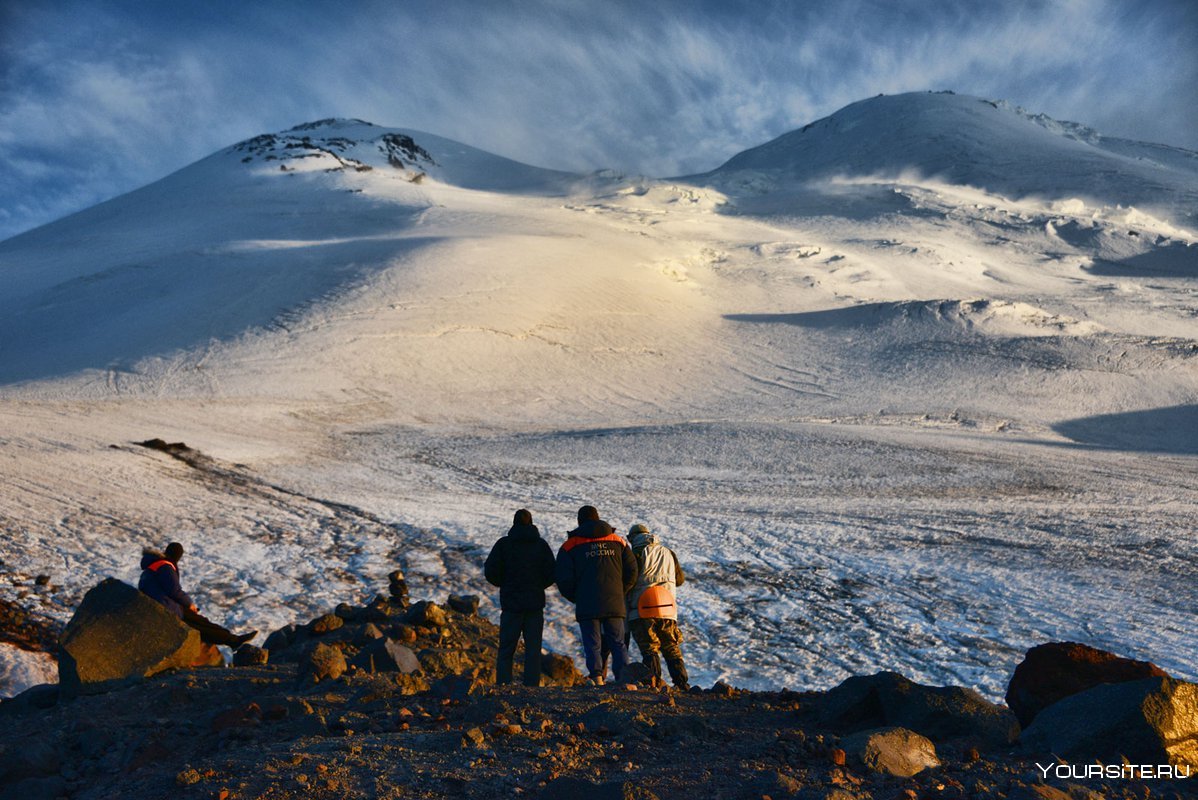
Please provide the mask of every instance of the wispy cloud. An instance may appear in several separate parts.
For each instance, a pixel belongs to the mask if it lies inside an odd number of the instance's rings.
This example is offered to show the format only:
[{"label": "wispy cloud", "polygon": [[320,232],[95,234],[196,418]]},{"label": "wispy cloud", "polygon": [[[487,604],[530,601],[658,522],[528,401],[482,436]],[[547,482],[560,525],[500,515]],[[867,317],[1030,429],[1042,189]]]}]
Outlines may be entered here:
[{"label": "wispy cloud", "polygon": [[1104,132],[1198,148],[1198,54],[1193,46],[1198,16],[1186,2],[1127,5],[1109,0],[1010,3],[850,2],[835,4],[666,2],[585,4],[554,0],[512,3],[368,2],[345,7],[319,2],[278,4],[208,3],[191,9],[110,1],[20,9],[6,3],[0,38],[0,238],[148,182],[238,139],[323,116],[354,116],[385,124],[426,130],[531,163],[580,171],[607,166],[654,175],[707,170],[740,151],[872,94],[941,88],[1011,100],[1032,110],[1093,125]]}]

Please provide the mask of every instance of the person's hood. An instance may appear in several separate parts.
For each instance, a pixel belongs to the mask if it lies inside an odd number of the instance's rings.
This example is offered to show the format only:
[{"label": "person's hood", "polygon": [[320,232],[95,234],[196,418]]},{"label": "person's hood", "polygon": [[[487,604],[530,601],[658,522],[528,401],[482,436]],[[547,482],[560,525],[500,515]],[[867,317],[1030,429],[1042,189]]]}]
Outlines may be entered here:
[{"label": "person's hood", "polygon": [[630,542],[631,546],[638,549],[658,542],[657,536],[652,533],[637,533],[631,535]]},{"label": "person's hood", "polygon": [[539,530],[535,524],[529,524],[527,525],[513,525],[507,535],[512,538],[518,540],[534,540],[540,538]]},{"label": "person's hood", "polygon": [[614,531],[610,524],[602,520],[587,520],[578,526],[570,535],[585,538],[600,538],[611,535]]},{"label": "person's hood", "polygon": [[146,569],[152,564],[159,561],[166,560],[165,557],[162,553],[146,549],[143,553],[141,561],[141,569]]}]

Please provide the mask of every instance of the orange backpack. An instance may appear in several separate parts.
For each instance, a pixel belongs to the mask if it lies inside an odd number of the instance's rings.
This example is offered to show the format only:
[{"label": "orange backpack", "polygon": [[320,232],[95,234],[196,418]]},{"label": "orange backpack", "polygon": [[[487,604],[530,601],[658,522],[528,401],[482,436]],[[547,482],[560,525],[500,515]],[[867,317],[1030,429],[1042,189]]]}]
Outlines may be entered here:
[{"label": "orange backpack", "polygon": [[668,586],[664,584],[648,586],[642,593],[637,603],[638,614],[642,618],[676,617],[677,611],[674,595]]}]

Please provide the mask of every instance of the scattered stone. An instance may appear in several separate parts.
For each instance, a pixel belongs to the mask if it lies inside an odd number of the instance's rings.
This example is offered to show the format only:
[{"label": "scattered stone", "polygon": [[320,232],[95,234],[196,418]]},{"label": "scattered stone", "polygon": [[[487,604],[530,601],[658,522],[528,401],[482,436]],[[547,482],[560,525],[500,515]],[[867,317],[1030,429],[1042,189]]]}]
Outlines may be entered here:
[{"label": "scattered stone", "polygon": [[40,574],[35,577],[35,586],[48,586],[51,580],[50,576],[45,574]]},{"label": "scattered stone", "polygon": [[1124,757],[1134,764],[1167,764],[1198,769],[1198,685],[1169,678],[1153,677],[1134,681],[1105,684],[1072,695],[1040,711],[1021,737],[1023,748],[1033,755],[1052,754],[1081,763],[1120,763]]},{"label": "scattered stone", "polygon": [[186,786],[197,784],[202,780],[201,774],[193,768],[189,768],[179,772],[176,776],[176,781],[179,785]]},{"label": "scattered stone", "polygon": [[386,672],[399,672],[403,674],[415,673],[421,669],[421,661],[411,649],[395,640],[383,638],[377,640],[362,648],[352,662],[356,667],[369,673]]},{"label": "scattered stone", "polygon": [[322,635],[340,629],[344,624],[344,620],[334,613],[328,613],[312,621],[309,626],[309,631],[315,635]]},{"label": "scattered stone", "polygon": [[462,748],[470,747],[481,748],[485,746],[486,740],[485,735],[479,727],[473,727],[468,729],[463,733],[462,742]]},{"label": "scattered stone", "polygon": [[564,655],[553,653],[543,653],[542,658],[542,675],[554,684],[568,686],[576,685],[584,680],[584,675],[576,668],[573,658]]},{"label": "scattered stone", "polygon": [[346,670],[347,666],[343,653],[339,648],[323,643],[318,643],[301,658],[299,673],[301,681],[319,682],[327,678],[334,680],[340,677]]},{"label": "scattered stone", "polygon": [[844,749],[838,748],[833,748],[829,753],[830,759],[833,764],[838,766],[842,766],[846,765],[847,755]]},{"label": "scattered stone", "polygon": [[430,601],[422,601],[412,606],[405,617],[405,622],[413,625],[434,628],[443,628],[449,626],[449,621],[445,611],[438,605]]},{"label": "scattered stone", "polygon": [[600,784],[595,784],[582,779],[570,777],[560,777],[548,782],[540,796],[540,800],[604,800],[660,800],[659,796],[644,787],[632,782],[617,781]]},{"label": "scattered stone", "polygon": [[407,644],[415,643],[417,637],[415,629],[411,626],[404,624],[397,624],[392,629],[392,633],[393,637],[402,643]]},{"label": "scattered stone", "polygon": [[369,622],[362,627],[357,636],[356,641],[359,645],[364,645],[376,640],[384,638],[385,634],[373,623]]},{"label": "scattered stone", "polygon": [[1029,726],[1039,712],[1064,698],[1099,685],[1138,680],[1151,677],[1168,677],[1167,673],[1149,662],[1132,660],[1076,642],[1055,642],[1036,646],[1027,651],[1023,661],[1015,668],[1006,693],[1006,702],[1024,727]]},{"label": "scattered stone", "polygon": [[482,599],[477,595],[456,595],[452,594],[448,596],[447,605],[454,611],[468,615],[474,615],[478,613]]},{"label": "scattered stone", "polygon": [[710,688],[710,693],[723,697],[735,697],[738,691],[723,681],[718,681]]},{"label": "scattered stone", "polygon": [[267,664],[269,659],[269,651],[246,643],[236,650],[233,655],[233,666],[254,666]]},{"label": "scattered stone", "polygon": [[148,677],[168,669],[204,666],[223,666],[223,658],[216,648],[202,643],[198,632],[182,623],[162,606],[128,584],[109,578],[88,591],[62,635],[58,667],[61,691],[64,696],[105,691],[129,681]]},{"label": "scattered stone", "polygon": [[841,741],[845,751],[856,761],[873,771],[900,777],[909,777],[926,769],[941,766],[936,754],[934,744],[927,738],[907,729],[893,727],[870,731],[864,731],[844,737]]}]

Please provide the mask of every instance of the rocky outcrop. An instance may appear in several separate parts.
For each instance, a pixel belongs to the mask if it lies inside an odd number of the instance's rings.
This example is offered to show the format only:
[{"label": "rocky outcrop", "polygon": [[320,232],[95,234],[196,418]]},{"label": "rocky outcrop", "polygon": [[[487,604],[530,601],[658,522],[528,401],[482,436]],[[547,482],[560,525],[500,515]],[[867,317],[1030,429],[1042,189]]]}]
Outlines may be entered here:
[{"label": "rocky outcrop", "polygon": [[88,592],[61,636],[59,660],[60,690],[64,696],[103,691],[126,681],[148,677],[169,669],[223,665],[223,658],[216,648],[201,642],[199,633],[181,622],[160,605],[133,587],[114,579],[106,579]]},{"label": "rocky outcrop", "polygon": [[925,737],[901,727],[891,727],[854,734],[842,739],[842,748],[853,761],[875,772],[901,777],[910,777],[926,769],[940,767],[934,744]]},{"label": "rocky outcrop", "polygon": [[[428,600],[409,605],[405,591],[402,598],[378,596],[364,606],[338,605],[336,609],[305,624],[292,624],[271,633],[264,642],[271,664],[299,663],[305,681],[337,680],[333,673],[312,663],[317,643],[338,652],[346,664],[343,671],[393,675],[402,692],[421,692],[445,677],[466,676],[470,685],[493,683],[498,641],[498,627],[477,613],[478,598],[451,596],[444,607]],[[583,680],[570,657],[548,653],[542,655],[544,685],[571,686]],[[326,649],[319,652],[320,663],[336,661]],[[393,572],[389,577],[392,586],[401,579]]]},{"label": "rocky outcrop", "polygon": [[882,672],[871,676],[851,677],[827,692],[818,704],[818,719],[821,724],[835,731],[847,733],[877,728],[896,727],[906,728],[937,742],[953,741],[988,748],[1004,747],[1016,740],[1019,730],[1018,723],[1010,711],[986,700],[974,690],[962,687],[934,687],[916,683],[897,673]]},{"label": "rocky outcrop", "polygon": [[1055,642],[1037,646],[1027,651],[1023,660],[1016,668],[1006,690],[1006,702],[1024,728],[1030,725],[1040,711],[1067,697],[1102,684],[1117,683],[1153,677],[1168,677],[1164,671],[1149,662],[1132,660],[1076,642]]},{"label": "rocky outcrop", "polygon": [[1104,684],[1072,695],[1042,710],[1021,736],[1022,747],[1031,754],[1053,755],[1081,763],[1121,763],[1125,757],[1131,764],[1170,765],[1198,769],[1198,685],[1165,677],[1153,677],[1139,680]]}]

